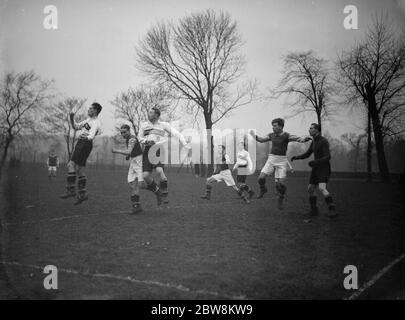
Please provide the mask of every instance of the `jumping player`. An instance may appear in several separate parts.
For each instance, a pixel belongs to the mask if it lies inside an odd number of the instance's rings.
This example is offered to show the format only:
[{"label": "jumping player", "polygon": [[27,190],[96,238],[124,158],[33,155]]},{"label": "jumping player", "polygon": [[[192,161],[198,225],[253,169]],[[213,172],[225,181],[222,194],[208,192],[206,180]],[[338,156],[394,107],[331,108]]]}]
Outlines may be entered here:
[{"label": "jumping player", "polygon": [[112,152],[124,155],[130,159],[130,163],[127,180],[130,187],[131,193],[132,214],[140,213],[142,210],[140,203],[139,190],[139,183],[143,181],[142,170],[142,149],[141,145],[138,140],[134,135],[131,135],[131,131],[128,125],[125,124],[121,126],[120,131],[121,136],[125,139],[126,143],[126,149],[122,150],[113,148]]},{"label": "jumping player", "polygon": [[314,152],[314,160],[310,161],[309,165],[312,169],[308,188],[309,200],[311,209],[308,215],[315,216],[319,215],[317,204],[317,198],[315,194],[316,189],[318,188],[322,194],[329,209],[328,216],[333,218],[337,215],[332,197],[326,187],[330,177],[331,171],[330,160],[331,158],[328,140],[321,135],[321,128],[319,124],[313,123],[310,127],[309,132],[313,140],[308,150],[303,154],[291,157],[291,161],[308,158]]},{"label": "jumping player", "polygon": [[74,121],[74,113],[69,113],[70,120],[72,127],[76,130],[80,130],[78,142],[76,144],[70,160],[67,165],[68,169],[67,180],[67,192],[60,197],[64,199],[76,196],[76,177],[78,176],[78,188],[77,201],[73,204],[77,205],[88,199],[88,195],[86,191],[86,183],[87,179],[84,170],[87,159],[92,151],[94,137],[101,132],[101,124],[98,118],[98,116],[102,109],[102,107],[98,102],[93,102],[88,110],[88,118],[85,120],[78,123]]},{"label": "jumping player", "polygon": [[215,171],[211,177],[207,178],[206,189],[206,194],[200,197],[204,199],[210,200],[212,188],[212,184],[215,182],[219,182],[224,181],[226,185],[232,187],[238,194],[246,203],[250,203],[249,199],[243,194],[243,190],[237,187],[234,180],[228,164],[230,161],[229,157],[226,153],[225,146],[220,145],[218,151],[221,158],[221,163],[217,165]]},{"label": "jumping player", "polygon": [[299,137],[283,131],[284,125],[284,120],[280,118],[277,118],[272,121],[273,132],[264,137],[255,136],[251,130],[250,134],[259,142],[262,143],[270,141],[272,142],[272,147],[268,159],[263,167],[259,176],[258,181],[260,188],[260,192],[257,197],[258,199],[263,198],[263,195],[268,191],[266,187],[266,177],[274,172],[275,180],[275,185],[278,196],[278,208],[283,210],[283,202],[285,195],[287,189],[285,185],[285,181],[287,176],[288,160],[286,155],[289,142],[298,142],[303,143],[310,140],[310,137]]},{"label": "jumping player", "polygon": [[[160,150],[165,143],[167,134],[178,138],[182,144],[186,149],[190,148],[182,135],[167,122],[160,121],[161,112],[157,107],[153,107],[148,112],[148,121],[141,124],[138,136],[139,141],[144,145],[144,149],[142,161],[143,173],[143,177],[146,184],[146,189],[154,192],[157,198],[157,204],[168,203],[168,180],[164,172],[164,165],[160,162],[154,165],[150,160],[150,155],[151,147],[155,144],[161,145],[161,148],[156,152],[156,156],[160,156]],[[152,177],[152,170],[155,168],[158,175],[160,180],[159,188]]]},{"label": "jumping player", "polygon": [[237,170],[237,179],[238,187],[242,192],[246,192],[248,195],[249,200],[254,196],[254,192],[246,183],[246,170],[251,172],[253,168],[253,164],[249,152],[245,148],[245,143],[246,142],[242,141],[238,143],[238,147],[237,160],[233,168],[233,171]]},{"label": "jumping player", "polygon": [[47,161],[48,171],[48,176],[49,178],[56,177],[57,169],[59,166],[59,161],[58,156],[53,152],[55,151],[51,150],[48,157]]}]

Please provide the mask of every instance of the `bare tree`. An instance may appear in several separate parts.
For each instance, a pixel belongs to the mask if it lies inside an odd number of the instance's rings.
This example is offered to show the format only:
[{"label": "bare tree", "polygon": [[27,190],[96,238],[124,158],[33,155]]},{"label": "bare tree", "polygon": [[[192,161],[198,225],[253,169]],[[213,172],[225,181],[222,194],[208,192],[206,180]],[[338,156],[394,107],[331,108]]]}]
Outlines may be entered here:
[{"label": "bare tree", "polygon": [[[245,59],[239,52],[243,43],[235,21],[232,21],[229,14],[222,12],[218,14],[211,10],[207,10],[202,12],[191,14],[183,18],[176,24],[161,22],[149,30],[137,49],[138,62],[139,68],[159,84],[174,90],[180,99],[184,99],[191,102],[190,106],[193,110],[196,117],[201,113],[204,118],[206,129],[211,129],[215,124],[232,111],[241,106],[249,103],[253,100],[256,82],[250,81],[241,86],[237,86],[237,81],[244,75]],[[207,141],[211,148],[211,161],[213,148],[211,131],[208,130]]]},{"label": "bare tree", "polygon": [[67,97],[57,103],[52,109],[52,111],[45,119],[46,124],[49,126],[49,132],[55,137],[62,135],[66,144],[66,148],[68,156],[68,159],[70,159],[76,142],[78,137],[76,135],[77,131],[73,128],[69,119],[69,114],[74,113],[75,117],[78,116],[85,117],[83,110],[86,99],[83,99],[75,97]]},{"label": "bare tree", "polygon": [[329,75],[325,60],[316,56],[317,55],[312,51],[304,52],[290,53],[283,57],[284,63],[283,76],[276,89],[271,90],[271,98],[277,98],[283,95],[293,96],[292,106],[294,107],[294,115],[310,112],[315,112],[318,124],[322,125],[322,120],[327,118],[331,112],[330,103],[333,93],[333,89],[330,83]]},{"label": "bare tree", "polygon": [[361,152],[364,148],[363,140],[367,135],[366,133],[360,134],[350,133],[346,133],[341,136],[341,139],[347,143],[352,148],[353,152],[353,164],[352,164],[354,172],[358,172],[358,164],[361,153]]},{"label": "bare tree", "polygon": [[141,86],[135,89],[130,88],[125,92],[121,92],[110,102],[115,108],[115,115],[116,119],[122,120],[130,122],[136,135],[138,133],[141,122],[147,120],[147,114],[150,109],[157,106],[162,112],[162,119],[168,121],[172,121],[176,119],[176,112],[177,100],[172,96],[168,90],[162,87]]},{"label": "bare tree", "polygon": [[52,81],[44,81],[33,71],[18,73],[11,72],[6,74],[0,85],[0,145],[2,154],[0,161],[0,174],[6,161],[9,148],[13,141],[18,137],[25,134],[32,134],[40,131],[42,125],[41,118],[45,115],[46,103],[50,96],[49,91]]},{"label": "bare tree", "polygon": [[405,132],[403,128],[403,121],[405,113],[405,45],[402,38],[396,38],[394,29],[386,22],[386,18],[381,17],[375,19],[373,25],[364,40],[349,51],[342,54],[337,61],[340,72],[340,83],[348,93],[347,97],[349,102],[361,99],[365,102],[371,120],[374,137],[381,180],[386,182],[390,181],[389,171],[384,148],[384,137],[397,135]]}]

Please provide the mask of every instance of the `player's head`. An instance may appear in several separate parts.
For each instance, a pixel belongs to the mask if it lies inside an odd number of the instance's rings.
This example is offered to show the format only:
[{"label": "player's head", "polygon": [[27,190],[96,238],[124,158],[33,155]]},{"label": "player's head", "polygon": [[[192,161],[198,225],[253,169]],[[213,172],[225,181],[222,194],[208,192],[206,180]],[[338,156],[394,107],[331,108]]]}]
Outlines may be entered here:
[{"label": "player's head", "polygon": [[151,121],[155,121],[159,119],[160,117],[161,112],[159,108],[155,107],[151,108],[148,112],[148,120]]},{"label": "player's head", "polygon": [[50,150],[49,154],[52,156],[53,156],[55,152],[53,151],[55,150]]},{"label": "player's head", "polygon": [[316,123],[312,123],[310,126],[309,130],[309,134],[312,136],[316,136],[320,134],[321,132],[321,127],[320,125]]},{"label": "player's head", "polygon": [[271,125],[272,123],[273,132],[277,134],[278,133],[282,132],[284,125],[284,120],[280,118],[276,118],[272,120]]},{"label": "player's head", "polygon": [[120,128],[120,133],[122,137],[126,139],[130,137],[131,132],[130,130],[130,126],[126,124],[123,124]]},{"label": "player's head", "polygon": [[224,155],[226,151],[226,150],[225,146],[221,144],[222,145],[218,145],[218,152],[220,155]]},{"label": "player's head", "polygon": [[245,148],[245,142],[246,141],[242,140],[238,142],[237,146],[239,151],[244,150]]},{"label": "player's head", "polygon": [[96,117],[101,112],[102,108],[102,107],[99,103],[95,102],[93,103],[92,103],[88,111],[88,116],[91,117]]}]

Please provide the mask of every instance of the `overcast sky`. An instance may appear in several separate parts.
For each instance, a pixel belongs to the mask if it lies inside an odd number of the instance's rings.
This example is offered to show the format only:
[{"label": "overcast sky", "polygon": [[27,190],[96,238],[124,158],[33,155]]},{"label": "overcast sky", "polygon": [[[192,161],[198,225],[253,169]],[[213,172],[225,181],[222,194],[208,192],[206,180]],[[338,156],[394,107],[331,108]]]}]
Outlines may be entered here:
[{"label": "overcast sky", "polygon": [[[62,94],[87,98],[88,102],[99,101],[104,107],[101,119],[105,128],[104,133],[112,132],[114,125],[113,108],[109,102],[119,91],[145,83],[146,79],[135,67],[135,46],[151,26],[162,19],[176,20],[192,12],[209,8],[227,11],[236,20],[245,43],[243,49],[247,59],[247,76],[258,79],[261,91],[275,86],[280,78],[282,63],[281,56],[291,51],[313,50],[321,56],[332,61],[343,50],[352,46],[356,40],[361,38],[369,26],[373,15],[382,11],[386,12],[393,24],[400,29],[405,27],[405,0],[380,1],[374,0],[319,1],[303,0],[252,0],[248,1],[222,0],[172,0],[124,1],[101,0],[93,1],[62,1],[58,0],[36,1],[0,1],[1,44],[0,49],[0,71],[21,71],[33,69],[44,78],[55,80],[55,86]],[[220,127],[256,128],[261,133],[269,132],[271,118],[288,115],[289,110],[283,99],[266,102],[257,102],[237,110],[230,116],[219,123]],[[342,109],[336,123],[327,123],[324,128],[336,136],[349,131],[356,131],[362,120],[358,115],[351,115]],[[309,123],[316,120],[315,114],[310,114],[304,118],[300,117],[287,120],[285,130],[295,134],[306,134]],[[343,8],[350,4],[356,5],[359,15],[359,30],[346,30],[343,26],[344,17]],[[44,7],[51,4],[58,8],[58,30],[45,30],[43,26]]]}]

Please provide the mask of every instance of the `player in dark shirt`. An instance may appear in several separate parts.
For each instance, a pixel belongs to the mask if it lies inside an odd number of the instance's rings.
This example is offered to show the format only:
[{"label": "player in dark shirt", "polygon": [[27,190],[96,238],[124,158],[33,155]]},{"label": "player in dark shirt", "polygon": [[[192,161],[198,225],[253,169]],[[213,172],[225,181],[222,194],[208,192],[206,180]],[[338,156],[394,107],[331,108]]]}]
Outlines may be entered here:
[{"label": "player in dark shirt", "polygon": [[139,141],[136,137],[131,135],[130,127],[125,124],[121,126],[120,131],[121,136],[125,139],[127,148],[122,150],[113,148],[112,152],[124,155],[130,162],[127,180],[131,190],[131,194],[132,212],[134,214],[140,213],[142,210],[140,203],[139,190],[139,185],[142,180],[143,182],[142,167],[142,149],[141,145]]},{"label": "player in dark shirt", "polygon": [[321,129],[319,124],[313,123],[310,127],[309,132],[313,139],[313,140],[308,150],[304,153],[300,155],[291,157],[291,161],[308,158],[314,152],[314,160],[310,161],[309,165],[312,169],[308,188],[310,207],[312,208],[308,215],[318,216],[317,198],[315,194],[316,189],[318,188],[322,194],[329,209],[328,216],[333,218],[337,215],[332,197],[326,187],[331,175],[331,171],[330,160],[331,158],[328,140],[321,135]]},{"label": "player in dark shirt", "polygon": [[298,142],[303,143],[310,140],[310,137],[299,137],[283,131],[284,125],[284,120],[280,118],[277,118],[271,121],[273,132],[263,137],[256,136],[251,130],[250,134],[259,142],[262,143],[270,141],[272,142],[272,146],[271,151],[265,164],[260,173],[258,180],[260,191],[257,197],[258,199],[263,198],[263,195],[267,192],[266,183],[266,177],[274,173],[276,190],[278,195],[278,208],[283,210],[283,202],[287,188],[285,182],[289,165],[287,157],[287,150],[289,142]]},{"label": "player in dark shirt", "polygon": [[49,178],[54,177],[56,177],[57,168],[59,167],[59,161],[58,156],[53,152],[55,151],[51,151],[47,160],[48,172],[48,176]]}]

